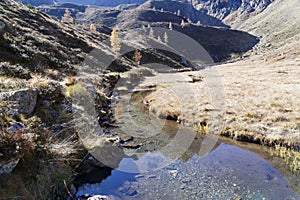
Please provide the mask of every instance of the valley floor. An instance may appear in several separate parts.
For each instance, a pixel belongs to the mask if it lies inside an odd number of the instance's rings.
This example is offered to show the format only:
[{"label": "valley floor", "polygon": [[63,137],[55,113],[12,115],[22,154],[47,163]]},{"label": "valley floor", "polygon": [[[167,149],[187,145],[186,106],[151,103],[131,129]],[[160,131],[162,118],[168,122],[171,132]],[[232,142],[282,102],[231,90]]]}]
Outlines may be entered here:
[{"label": "valley floor", "polygon": [[[149,109],[160,117],[174,119],[189,126],[195,126],[200,131],[204,131],[208,132],[211,126],[215,126],[216,120],[220,115],[225,121],[217,121],[223,125],[216,127],[212,127],[211,130],[218,131],[223,135],[232,137],[239,140],[270,145],[279,144],[289,146],[299,150],[300,142],[300,67],[299,49],[296,44],[260,56],[253,55],[241,61],[219,65],[200,71],[175,74],[158,74],[157,76],[148,78],[143,82],[143,87],[156,85],[156,90],[145,98],[145,102],[149,105]],[[208,127],[206,130],[201,127],[202,122],[208,122]],[[217,81],[219,86],[209,83],[214,80]],[[216,76],[213,79],[210,75]]]}]

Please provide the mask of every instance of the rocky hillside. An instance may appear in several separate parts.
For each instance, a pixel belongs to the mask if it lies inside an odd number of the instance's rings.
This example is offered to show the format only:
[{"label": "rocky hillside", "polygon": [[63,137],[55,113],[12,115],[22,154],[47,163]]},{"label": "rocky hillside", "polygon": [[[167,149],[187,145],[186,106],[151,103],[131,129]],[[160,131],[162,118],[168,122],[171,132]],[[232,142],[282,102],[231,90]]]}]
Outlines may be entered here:
[{"label": "rocky hillside", "polygon": [[0,20],[4,27],[0,29],[0,49],[1,53],[0,58],[0,62],[9,62],[12,64],[20,64],[31,71],[42,72],[48,69],[54,69],[70,73],[75,69],[73,68],[84,60],[84,56],[88,53],[95,47],[100,44],[101,41],[107,37],[103,33],[95,34],[72,25],[62,24],[55,19],[47,15],[16,3],[12,1],[0,1]]},{"label": "rocky hillside", "polygon": [[72,16],[76,17],[79,22],[86,21],[97,21],[98,24],[104,24],[108,26],[113,26],[119,21],[123,21],[123,15],[118,16],[120,13],[137,8],[135,15],[139,15],[138,18],[143,21],[156,22],[165,22],[163,21],[180,23],[183,18],[186,22],[188,19],[195,23],[199,21],[204,25],[224,27],[230,27],[223,23],[218,19],[205,13],[206,12],[200,12],[194,8],[190,3],[173,0],[150,0],[139,6],[139,4],[124,4],[113,8],[93,7],[80,6],[75,4],[66,3],[47,6],[42,6],[38,7],[38,10],[48,14],[57,17],[59,20],[62,16],[66,8],[70,8]]},{"label": "rocky hillside", "polygon": [[185,19],[189,19],[196,24],[199,20],[202,24],[212,26],[219,26],[228,27],[224,24],[218,19],[212,16],[211,16],[204,12],[200,12],[193,7],[194,6],[189,3],[184,1],[172,0],[150,0],[141,5],[141,9],[144,10],[148,10],[154,8],[159,11],[163,11],[176,14],[184,18]]}]

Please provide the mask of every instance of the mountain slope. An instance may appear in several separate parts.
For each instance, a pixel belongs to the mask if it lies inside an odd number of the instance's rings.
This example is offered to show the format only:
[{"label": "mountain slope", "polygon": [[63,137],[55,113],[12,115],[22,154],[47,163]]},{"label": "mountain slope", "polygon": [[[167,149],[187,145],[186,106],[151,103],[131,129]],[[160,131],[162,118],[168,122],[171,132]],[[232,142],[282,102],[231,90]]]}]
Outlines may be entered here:
[{"label": "mountain slope", "polygon": [[32,10],[13,1],[0,1],[0,21],[5,25],[0,31],[0,62],[9,62],[12,64],[20,64],[28,68],[32,71],[42,71],[49,68],[54,68],[59,69],[62,71],[72,71],[77,64],[84,60],[84,56],[100,43],[106,36],[102,34],[94,34],[88,31],[78,28],[73,25],[63,24],[48,15]]},{"label": "mountain slope", "polygon": [[261,13],[247,20],[244,23],[235,25],[236,29],[247,31],[262,38],[260,46],[269,46],[269,48],[276,47],[280,47],[286,44],[299,43],[300,39],[300,0],[276,0],[272,5],[266,9]]}]

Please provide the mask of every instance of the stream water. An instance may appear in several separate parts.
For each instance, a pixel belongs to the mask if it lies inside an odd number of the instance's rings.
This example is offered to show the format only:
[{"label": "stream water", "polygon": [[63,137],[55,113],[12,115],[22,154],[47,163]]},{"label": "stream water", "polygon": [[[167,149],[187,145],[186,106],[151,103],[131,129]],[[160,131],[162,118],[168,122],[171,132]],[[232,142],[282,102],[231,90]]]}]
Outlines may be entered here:
[{"label": "stream water", "polygon": [[[149,200],[160,199],[164,200],[181,199],[218,199],[223,200],[231,199],[235,200],[242,199],[260,200],[264,199],[277,200],[285,200],[300,199],[299,193],[300,177],[290,172],[282,159],[270,156],[268,152],[269,148],[258,145],[239,142],[224,138],[220,138],[212,151],[204,157],[199,155],[199,150],[204,138],[188,129],[182,127],[176,123],[171,121],[164,121],[163,127],[154,135],[147,137],[143,137],[137,141],[143,143],[142,147],[137,150],[125,150],[125,154],[132,155],[123,157],[115,169],[108,169],[104,170],[100,168],[92,171],[85,178],[84,183],[78,185],[78,189],[75,198],[79,198],[98,195],[105,195],[107,199],[128,199]],[[130,119],[147,126],[148,122],[153,119],[140,102],[135,100],[134,102],[121,104],[127,108],[119,118],[120,124],[128,124],[128,113],[130,113]],[[170,156],[164,149],[165,146],[173,141],[179,134],[180,129],[183,135],[193,135],[191,143],[188,148],[177,157]],[[135,138],[143,135],[143,131],[137,131],[133,125],[131,130],[125,129],[136,135]],[[100,176],[108,172],[107,176]],[[133,156],[136,152],[139,156]],[[144,134],[148,134],[146,130]]]}]

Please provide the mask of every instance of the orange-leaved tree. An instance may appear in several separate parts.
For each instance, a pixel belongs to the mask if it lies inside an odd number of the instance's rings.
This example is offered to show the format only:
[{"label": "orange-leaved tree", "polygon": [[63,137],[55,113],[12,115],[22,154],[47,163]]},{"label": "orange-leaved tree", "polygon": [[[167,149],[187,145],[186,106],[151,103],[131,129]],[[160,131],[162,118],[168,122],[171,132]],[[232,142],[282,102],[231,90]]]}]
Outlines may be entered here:
[{"label": "orange-leaved tree", "polygon": [[111,46],[113,50],[113,51],[118,52],[120,52],[121,48],[120,41],[116,27],[115,29],[114,27],[111,33],[110,40]]}]

